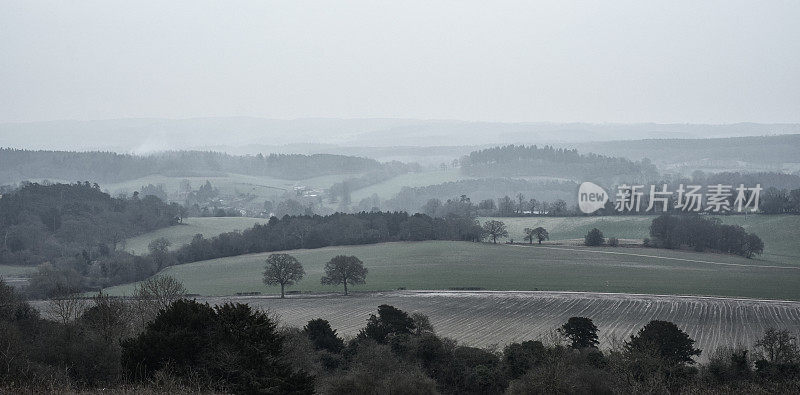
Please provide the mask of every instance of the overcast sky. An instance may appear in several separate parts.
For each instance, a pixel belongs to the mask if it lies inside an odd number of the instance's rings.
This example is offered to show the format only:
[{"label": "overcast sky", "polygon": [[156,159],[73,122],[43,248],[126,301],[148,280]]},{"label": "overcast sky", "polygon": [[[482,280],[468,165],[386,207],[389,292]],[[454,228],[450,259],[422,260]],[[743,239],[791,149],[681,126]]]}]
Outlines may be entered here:
[{"label": "overcast sky", "polygon": [[585,2],[405,1],[216,1],[19,1],[0,0],[0,122],[137,117],[177,118],[240,115],[273,118],[324,117],[358,118],[367,117],[427,118],[495,121],[728,123],[737,122],[800,122],[800,1],[589,1]]}]

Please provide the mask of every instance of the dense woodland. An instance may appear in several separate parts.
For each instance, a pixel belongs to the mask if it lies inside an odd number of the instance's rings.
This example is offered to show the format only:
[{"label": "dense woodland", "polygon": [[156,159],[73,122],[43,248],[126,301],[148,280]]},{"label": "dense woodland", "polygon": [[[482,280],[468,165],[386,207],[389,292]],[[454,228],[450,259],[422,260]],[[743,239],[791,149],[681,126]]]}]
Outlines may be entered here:
[{"label": "dense woodland", "polygon": [[64,258],[80,257],[87,264],[100,256],[107,255],[123,243],[126,238],[179,223],[186,212],[179,204],[167,204],[153,196],[140,196],[136,194],[126,199],[114,198],[101,191],[99,185],[85,182],[72,184],[47,184],[29,183],[12,192],[3,194],[0,200],[0,235],[2,239],[0,246],[0,264],[32,265]]},{"label": "dense woodland", "polygon": [[[137,298],[127,301],[100,295],[90,301],[63,299],[48,302],[57,320],[46,320],[12,288],[0,282],[0,354],[0,392],[53,391],[89,391],[190,393],[205,392],[285,394],[400,393],[429,394],[632,393],[763,392],[796,393],[800,388],[800,355],[795,338],[785,330],[768,329],[750,349],[743,347],[701,350],[694,347],[694,340],[673,323],[653,320],[627,339],[619,339],[606,349],[598,348],[602,333],[588,317],[572,317],[545,339],[531,339],[505,345],[502,349],[472,347],[435,334],[435,323],[422,313],[411,314],[388,305],[380,305],[356,336],[345,340],[323,319],[310,320],[303,328],[279,328],[278,320],[245,304],[231,303],[213,306],[182,298],[182,285],[167,277],[143,283],[137,290]],[[709,355],[707,364],[695,362],[698,355]]]},{"label": "dense woodland", "polygon": [[461,170],[464,174],[480,177],[500,177],[545,176],[601,181],[623,180],[627,182],[641,182],[658,177],[658,170],[646,159],[636,162],[627,159],[610,157],[594,154],[579,154],[577,150],[563,149],[546,146],[540,148],[536,146],[511,145],[507,146],[489,148],[472,152],[460,160]]},{"label": "dense woodland", "polygon": [[764,243],[757,235],[746,232],[741,226],[722,224],[719,218],[709,218],[696,215],[662,215],[653,220],[650,227],[650,234],[653,240],[645,240],[645,244],[663,248],[676,249],[674,248],[688,247],[698,251],[710,250],[750,257],[763,252]]}]

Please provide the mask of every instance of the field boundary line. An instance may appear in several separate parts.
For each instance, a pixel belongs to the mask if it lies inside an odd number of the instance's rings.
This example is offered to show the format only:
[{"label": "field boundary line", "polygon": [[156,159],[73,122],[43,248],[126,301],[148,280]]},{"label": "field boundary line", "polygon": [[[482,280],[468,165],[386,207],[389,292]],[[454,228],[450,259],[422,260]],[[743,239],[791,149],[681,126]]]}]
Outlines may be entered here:
[{"label": "field boundary line", "polygon": [[669,257],[654,255],[630,253],[623,252],[591,250],[587,249],[559,247],[537,246],[532,247],[514,244],[510,246],[529,248],[536,248],[571,251],[586,252],[605,254],[621,255],[641,257],[665,259],[672,260],[696,263],[702,263],[726,266],[754,268],[764,268],[785,269],[800,270],[800,266],[759,265],[754,265],[735,263],[729,263],[699,260],[683,258]]}]

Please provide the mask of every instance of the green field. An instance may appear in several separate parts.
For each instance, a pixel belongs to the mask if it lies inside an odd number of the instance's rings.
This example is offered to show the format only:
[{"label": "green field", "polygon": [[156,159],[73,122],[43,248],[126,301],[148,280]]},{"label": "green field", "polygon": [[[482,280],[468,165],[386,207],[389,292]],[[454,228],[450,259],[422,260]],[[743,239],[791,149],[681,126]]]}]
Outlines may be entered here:
[{"label": "green field", "polygon": [[36,270],[36,267],[24,266],[0,265],[0,277],[11,277],[26,276],[27,274]]},{"label": "green field", "polygon": [[176,249],[184,245],[189,243],[195,234],[202,234],[207,238],[215,236],[219,234],[236,230],[242,230],[250,228],[259,223],[266,223],[265,219],[259,218],[237,217],[192,217],[184,219],[182,224],[164,228],[135,237],[126,240],[125,250],[133,253],[142,255],[148,253],[148,245],[152,240],[163,237],[167,239],[172,243],[170,249]]},{"label": "green field", "polygon": [[[596,217],[519,217],[493,218],[505,223],[509,232],[509,237],[522,243],[524,235],[524,228],[534,228],[540,226],[548,230],[551,240],[579,239],[584,237],[589,230],[596,227],[601,230],[606,237],[616,237],[622,239],[641,239],[649,237],[649,226],[654,216],[598,216]],[[740,225],[761,237],[765,244],[765,251],[758,259],[781,263],[800,264],[800,216],[792,215],[738,215],[734,216],[719,216],[724,223]],[[480,218],[481,224],[489,218]]]},{"label": "green field", "polygon": [[381,199],[389,199],[395,196],[404,187],[420,187],[473,178],[472,177],[461,174],[460,169],[439,170],[416,173],[408,173],[397,176],[383,182],[353,191],[351,195],[352,201],[357,203],[361,199],[369,197],[376,193]]},{"label": "green field", "polygon": [[[726,255],[640,248],[604,248],[592,249],[583,247],[494,245],[483,243],[432,241],[426,242],[392,243],[290,251],[304,264],[306,278],[288,290],[311,291],[338,291],[336,287],[324,286],[319,283],[325,262],[337,254],[357,255],[370,270],[366,284],[352,287],[354,291],[406,289],[445,289],[459,287],[476,287],[494,290],[553,290],[664,294],[732,296],[772,299],[800,300],[800,270],[797,266],[783,265]],[[278,287],[265,287],[261,282],[261,275],[268,252],[192,263],[171,267],[162,271],[183,281],[189,292],[205,295],[230,295],[240,292],[261,291],[267,293],[278,293]],[[133,284],[108,289],[113,294],[130,294]]]}]

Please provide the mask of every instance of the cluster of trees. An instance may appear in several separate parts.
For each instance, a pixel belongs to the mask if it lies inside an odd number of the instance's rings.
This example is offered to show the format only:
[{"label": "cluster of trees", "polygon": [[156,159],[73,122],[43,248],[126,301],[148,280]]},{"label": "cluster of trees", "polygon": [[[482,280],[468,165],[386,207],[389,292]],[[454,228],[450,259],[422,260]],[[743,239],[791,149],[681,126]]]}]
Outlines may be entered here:
[{"label": "cluster of trees", "polygon": [[786,213],[793,214],[800,214],[800,188],[791,190],[785,189],[769,188],[761,195],[760,210],[766,214],[782,214]]},{"label": "cluster of trees", "polygon": [[98,258],[110,255],[129,237],[179,223],[185,214],[185,210],[177,204],[167,204],[153,196],[140,197],[138,193],[129,198],[114,198],[102,192],[97,184],[79,183],[72,184],[51,184],[27,183],[18,189],[3,195],[0,199],[0,263],[19,265],[36,265],[47,261],[78,260],[87,265]]},{"label": "cluster of trees", "polygon": [[481,177],[545,176],[581,179],[602,180],[622,179],[630,181],[648,180],[657,178],[659,174],[655,166],[646,159],[636,162],[623,158],[618,158],[592,154],[579,154],[577,150],[571,149],[557,149],[550,146],[543,147],[518,145],[505,146],[489,148],[472,152],[460,160],[461,170],[464,174]]},{"label": "cluster of trees", "polygon": [[210,176],[231,173],[273,177],[287,179],[302,179],[333,174],[353,174],[369,172],[384,167],[379,161],[360,157],[326,154],[303,155],[297,154],[276,154],[248,156],[235,156],[217,152],[191,151],[173,151],[144,156],[101,152],[38,151],[5,148],[1,148],[0,156],[0,183],[8,184],[30,179],[90,179],[102,183],[118,182],[158,174],[173,177]]},{"label": "cluster of trees", "polygon": [[[364,284],[368,270],[364,267],[363,262],[355,256],[337,255],[325,264],[325,274],[321,279],[321,284],[332,285],[344,285],[344,295],[348,295],[348,285]],[[263,282],[267,285],[280,285],[281,289],[280,297],[285,298],[285,287],[293,285],[304,277],[305,271],[301,263],[293,255],[283,254],[271,254],[266,260],[266,266],[263,275]]]},{"label": "cluster of trees", "polygon": [[[324,319],[312,319],[302,328],[280,328],[276,319],[245,304],[229,303],[213,306],[181,298],[180,294],[158,286],[128,302],[100,294],[70,317],[53,321],[44,319],[12,288],[0,282],[0,352],[4,358],[0,368],[0,389],[11,392],[44,390],[87,391],[100,388],[129,392],[322,393],[509,394],[544,393],[700,393],[713,390],[719,392],[792,392],[800,383],[800,355],[794,335],[784,330],[768,329],[752,350],[742,348],[722,349],[712,354],[707,364],[696,364],[694,358],[701,354],[690,337],[673,323],[653,320],[623,342],[607,350],[600,350],[598,327],[587,317],[572,317],[554,332],[550,341],[529,340],[506,345],[502,350],[471,347],[436,334],[429,318],[421,313],[411,314],[389,305],[381,305],[354,338],[345,339]],[[165,303],[154,315],[140,305],[154,306]]]},{"label": "cluster of trees", "polygon": [[758,236],[752,233],[747,233],[740,225],[728,225],[722,224],[719,218],[701,216],[697,215],[674,215],[664,214],[652,220],[650,227],[650,235],[652,239],[646,240],[646,244],[657,247],[670,249],[688,247],[698,251],[703,251],[707,249],[744,256],[749,258],[764,251],[764,243]]}]

